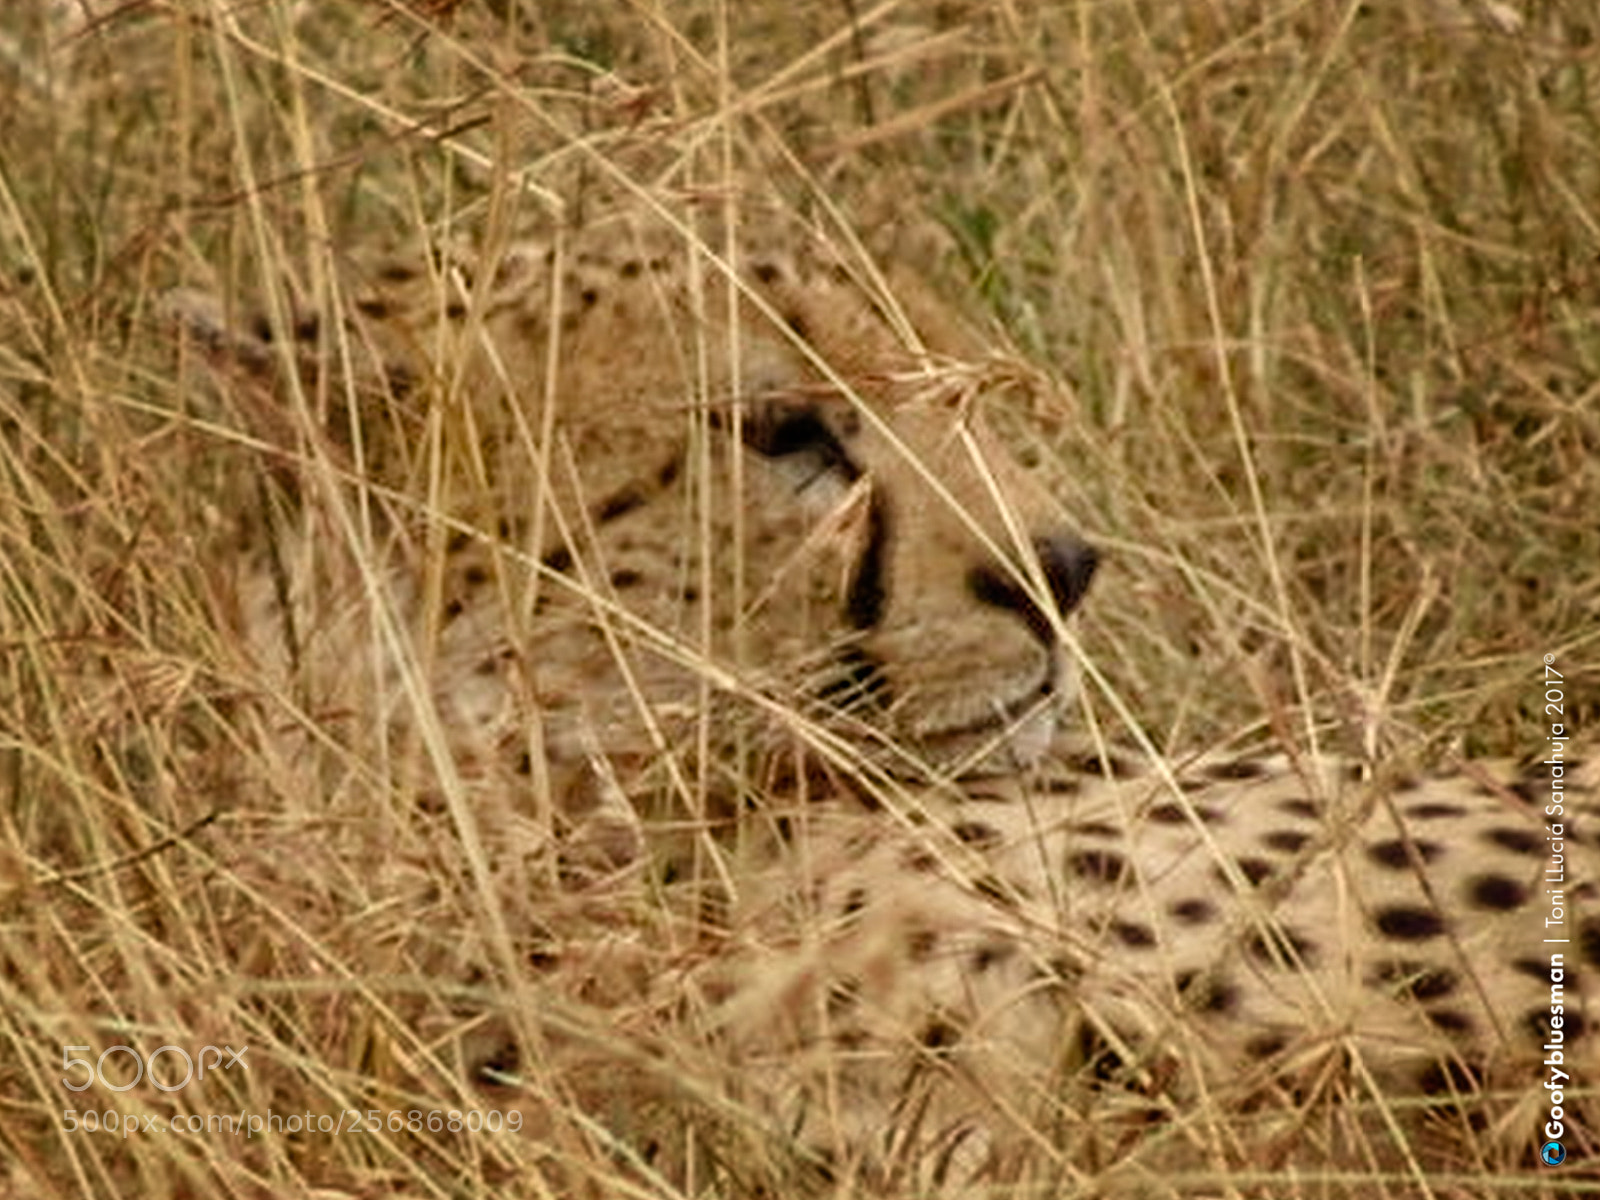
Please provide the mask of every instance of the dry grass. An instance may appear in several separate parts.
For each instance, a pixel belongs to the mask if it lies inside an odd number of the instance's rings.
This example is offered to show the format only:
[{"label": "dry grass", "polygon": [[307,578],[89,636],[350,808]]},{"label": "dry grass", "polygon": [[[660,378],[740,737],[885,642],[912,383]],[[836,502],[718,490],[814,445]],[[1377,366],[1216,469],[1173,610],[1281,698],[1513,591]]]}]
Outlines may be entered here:
[{"label": "dry grass", "polygon": [[[827,197],[874,242],[899,242],[959,306],[1060,381],[1048,410],[1017,415],[1013,435],[1109,557],[1085,630],[1090,653],[1160,746],[1189,747],[1254,735],[1427,758],[1446,745],[1513,754],[1537,743],[1539,656],[1552,653],[1594,709],[1600,601],[1600,22],[1587,1],[984,5],[452,3],[58,3],[7,7],[0,27],[0,878],[0,1156],[19,1195],[672,1194],[639,1152],[664,1127],[712,1146],[708,1195],[794,1194],[809,1176],[789,1148],[765,1142],[690,1047],[659,1044],[648,1006],[618,1009],[592,986],[540,1014],[577,1066],[524,1068],[537,1139],[437,1134],[128,1137],[64,1133],[61,1111],[98,1099],[128,1115],[476,1108],[451,1051],[468,996],[424,964],[509,954],[506,928],[521,920],[577,945],[594,917],[568,901],[491,911],[473,846],[420,836],[393,814],[375,763],[341,747],[336,718],[272,690],[229,632],[238,618],[230,555],[265,524],[294,519],[282,478],[329,468],[310,439],[291,462],[263,452],[250,389],[218,395],[154,311],[174,284],[325,310],[358,260],[451,222],[510,222],[541,211],[550,179],[570,205],[617,173],[717,182],[732,158],[763,162],[784,192]],[[250,1067],[177,1092],[70,1093],[61,1088],[61,1046],[250,1045]],[[663,914],[643,911],[634,938],[594,935],[588,978],[648,969]],[[1315,1175],[1170,1183],[1172,1194],[1341,1195]],[[317,795],[271,730],[319,726],[339,771]],[[638,1113],[584,1113],[592,1072],[638,1076]],[[432,452],[418,448],[395,477],[425,480]],[[1489,1176],[1445,1194],[1488,1194]]]}]

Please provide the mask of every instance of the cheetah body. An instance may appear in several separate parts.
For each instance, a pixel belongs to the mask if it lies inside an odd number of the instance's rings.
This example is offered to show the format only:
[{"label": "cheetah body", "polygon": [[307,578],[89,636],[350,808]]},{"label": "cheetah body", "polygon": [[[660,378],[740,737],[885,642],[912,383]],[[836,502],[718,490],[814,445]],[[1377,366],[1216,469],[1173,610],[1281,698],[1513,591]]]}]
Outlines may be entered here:
[{"label": "cheetah body", "polygon": [[[1547,1058],[1579,1080],[1600,1065],[1586,1035],[1596,1019],[1595,845],[1581,834],[1598,820],[1595,768],[1567,756],[1553,816],[1548,765],[1477,762],[1429,779],[1365,779],[1355,763],[1300,763],[1274,757],[1210,760],[1118,779],[1056,767],[1031,779],[973,783],[958,794],[917,794],[887,814],[835,810],[812,816],[807,853],[785,856],[748,918],[791,931],[782,954],[760,953],[741,964],[755,990],[731,1020],[771,1053],[811,1052],[814,1074],[788,1085],[792,1120],[814,1097],[855,1087],[870,1118],[844,1141],[894,1147],[888,1115],[916,1111],[924,1149],[964,1147],[974,1174],[1005,1172],[1002,1146],[1027,1148],[1030,1131],[1062,1121],[1084,1135],[1093,1113],[1123,1131],[1177,1118],[1187,1154],[1165,1146],[1131,1158],[1137,1173],[1199,1161],[1225,1125],[1182,1126],[1195,1113],[1252,1114],[1268,1096],[1291,1097],[1306,1123],[1319,1111],[1394,1113],[1406,1149],[1437,1165],[1452,1131],[1492,1126],[1508,1162],[1525,1154],[1548,1120]],[[1579,1145],[1591,1138],[1580,1087],[1566,1109]],[[899,1048],[846,1074],[837,1066],[867,1045]],[[1375,1137],[1379,1160],[1404,1162],[1391,1131]],[[772,1013],[785,1013],[787,1040],[772,1042]],[[1268,1165],[1247,1153],[1238,1166]]]}]

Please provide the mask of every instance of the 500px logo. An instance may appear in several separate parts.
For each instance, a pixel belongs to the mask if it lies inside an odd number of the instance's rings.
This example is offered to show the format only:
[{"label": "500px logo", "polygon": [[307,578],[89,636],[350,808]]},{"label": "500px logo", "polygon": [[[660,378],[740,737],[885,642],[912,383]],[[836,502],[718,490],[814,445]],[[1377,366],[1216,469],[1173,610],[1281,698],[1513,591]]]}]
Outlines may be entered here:
[{"label": "500px logo", "polygon": [[[135,1086],[148,1074],[150,1083],[161,1091],[178,1091],[195,1078],[203,1079],[208,1070],[229,1070],[236,1066],[249,1070],[244,1060],[248,1045],[236,1051],[230,1046],[218,1047],[209,1044],[198,1049],[198,1060],[177,1045],[163,1045],[144,1057],[134,1047],[117,1043],[103,1051],[95,1062],[69,1056],[76,1051],[91,1051],[91,1046],[62,1046],[64,1075],[61,1082],[69,1091],[82,1092],[98,1081],[105,1089],[115,1092],[126,1092]],[[106,1063],[113,1056],[114,1071],[119,1076],[130,1070],[133,1076],[121,1082],[111,1082],[105,1075]],[[85,1067],[88,1076],[78,1083],[72,1082],[72,1073],[77,1066]],[[159,1077],[156,1069],[158,1059],[168,1056]],[[181,1079],[173,1080],[180,1060],[184,1071]],[[132,1063],[122,1063],[125,1057]]]}]

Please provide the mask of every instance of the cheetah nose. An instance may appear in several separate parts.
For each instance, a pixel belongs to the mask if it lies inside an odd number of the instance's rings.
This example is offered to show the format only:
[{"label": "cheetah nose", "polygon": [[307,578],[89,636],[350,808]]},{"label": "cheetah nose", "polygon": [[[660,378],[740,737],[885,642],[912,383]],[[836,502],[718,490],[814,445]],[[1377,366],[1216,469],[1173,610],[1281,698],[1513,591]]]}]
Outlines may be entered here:
[{"label": "cheetah nose", "polygon": [[[1092,547],[1069,535],[1034,539],[1035,552],[1058,613],[1064,617],[1072,612],[1086,593],[1098,562],[1098,554]],[[1017,613],[1043,642],[1053,638],[1051,621],[1011,574],[994,567],[984,566],[974,570],[968,577],[968,584],[974,596],[982,603]]]},{"label": "cheetah nose", "polygon": [[1059,613],[1064,616],[1072,612],[1085,596],[1098,564],[1098,553],[1093,547],[1069,535],[1035,538],[1035,551]]}]

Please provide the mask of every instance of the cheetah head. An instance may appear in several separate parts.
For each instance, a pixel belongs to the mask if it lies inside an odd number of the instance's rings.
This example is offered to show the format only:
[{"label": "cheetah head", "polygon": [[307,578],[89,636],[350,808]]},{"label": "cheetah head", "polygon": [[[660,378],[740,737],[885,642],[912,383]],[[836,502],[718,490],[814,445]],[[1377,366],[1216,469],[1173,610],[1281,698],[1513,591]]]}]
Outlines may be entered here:
[{"label": "cheetah head", "polygon": [[[868,761],[896,773],[978,774],[1023,766],[1042,754],[1072,688],[1062,623],[1082,602],[1097,559],[986,423],[996,393],[1019,387],[1018,373],[977,362],[938,306],[902,304],[805,232],[777,222],[730,254],[719,235],[698,240],[654,213],[626,209],[581,230],[434,269],[372,272],[386,291],[356,302],[350,347],[378,347],[386,401],[381,422],[363,416],[364,462],[397,465],[384,485],[403,494],[427,479],[425,506],[450,532],[396,544],[446,546],[445,558],[391,573],[400,607],[422,644],[436,707],[492,757],[519,762],[659,761],[661,747],[738,728],[735,714],[757,714],[766,733],[795,729],[839,761]],[[394,683],[368,687],[347,668],[348,629],[335,619],[310,630],[326,646],[335,685],[392,695]],[[427,460],[428,428],[453,422],[464,431]],[[397,395],[418,417],[410,428],[392,416]]]},{"label": "cheetah head", "polygon": [[[554,361],[554,385],[523,419],[548,420],[558,453],[511,478],[543,477],[555,519],[538,547],[543,563],[604,592],[606,604],[569,596],[562,606],[590,631],[579,683],[611,692],[605,741],[650,708],[649,720],[701,707],[685,701],[708,673],[682,669],[703,657],[821,721],[821,728],[890,769],[972,774],[1026,765],[1044,751],[1072,686],[1061,622],[1080,605],[1096,568],[1096,553],[1066,527],[1053,503],[989,428],[987,409],[1017,375],[955,357],[950,319],[933,309],[896,308],[811,238],[790,231],[739,244],[734,261],[634,213],[576,235],[569,246],[512,254],[496,270],[483,325],[510,377],[538,379]],[[621,609],[626,633],[597,642],[593,634]],[[573,651],[547,639],[547,663]]]}]

